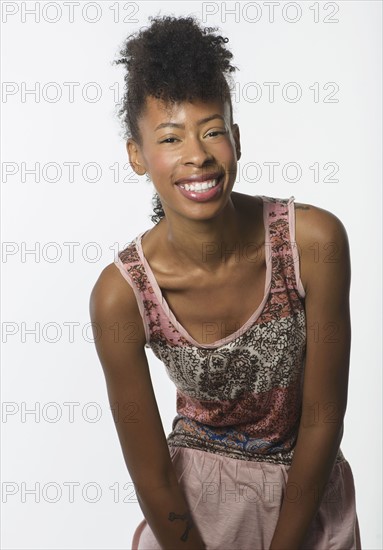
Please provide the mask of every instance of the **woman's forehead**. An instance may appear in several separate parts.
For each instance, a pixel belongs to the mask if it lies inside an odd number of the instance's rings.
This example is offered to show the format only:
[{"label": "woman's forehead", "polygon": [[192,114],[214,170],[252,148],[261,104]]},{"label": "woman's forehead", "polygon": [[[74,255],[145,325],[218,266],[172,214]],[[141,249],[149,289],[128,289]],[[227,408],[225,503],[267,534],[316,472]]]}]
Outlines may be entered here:
[{"label": "woman's forehead", "polygon": [[220,115],[229,121],[230,111],[229,101],[224,102],[220,99],[201,99],[197,98],[189,100],[174,102],[167,102],[152,96],[147,96],[143,116],[146,120],[154,122],[160,119],[161,122],[166,121],[172,121],[173,118],[203,118],[215,113]]}]

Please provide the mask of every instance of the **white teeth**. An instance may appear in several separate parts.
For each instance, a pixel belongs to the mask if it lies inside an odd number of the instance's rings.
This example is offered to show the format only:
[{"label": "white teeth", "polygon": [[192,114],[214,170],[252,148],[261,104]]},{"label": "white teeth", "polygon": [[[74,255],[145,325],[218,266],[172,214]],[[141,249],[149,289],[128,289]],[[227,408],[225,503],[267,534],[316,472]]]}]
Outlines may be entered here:
[{"label": "white teeth", "polygon": [[205,181],[201,183],[191,184],[189,184],[185,183],[184,185],[185,189],[189,191],[202,192],[213,187],[218,184],[216,179],[213,180]]}]

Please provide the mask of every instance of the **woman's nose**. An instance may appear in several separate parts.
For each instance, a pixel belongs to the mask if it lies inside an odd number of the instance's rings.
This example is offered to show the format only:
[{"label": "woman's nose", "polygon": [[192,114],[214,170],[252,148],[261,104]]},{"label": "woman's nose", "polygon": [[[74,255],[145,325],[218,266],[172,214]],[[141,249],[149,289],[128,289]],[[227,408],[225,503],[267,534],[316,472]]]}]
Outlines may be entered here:
[{"label": "woman's nose", "polygon": [[207,159],[211,159],[212,156],[208,149],[207,145],[202,142],[199,138],[191,138],[185,141],[185,146],[183,156],[185,163],[203,164]]}]

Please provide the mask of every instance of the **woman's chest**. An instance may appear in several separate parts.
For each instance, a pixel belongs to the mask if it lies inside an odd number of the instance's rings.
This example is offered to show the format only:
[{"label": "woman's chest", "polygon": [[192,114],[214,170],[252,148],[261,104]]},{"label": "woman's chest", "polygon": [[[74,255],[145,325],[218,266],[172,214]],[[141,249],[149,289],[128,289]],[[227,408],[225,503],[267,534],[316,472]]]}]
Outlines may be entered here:
[{"label": "woman's chest", "polygon": [[267,269],[264,251],[255,258],[243,258],[233,263],[228,271],[213,274],[181,273],[177,274],[173,272],[171,276],[157,273],[156,278],[160,290],[170,309],[178,322],[195,341],[201,344],[211,344],[228,337],[240,330],[245,324],[259,309],[265,298],[267,282]]}]

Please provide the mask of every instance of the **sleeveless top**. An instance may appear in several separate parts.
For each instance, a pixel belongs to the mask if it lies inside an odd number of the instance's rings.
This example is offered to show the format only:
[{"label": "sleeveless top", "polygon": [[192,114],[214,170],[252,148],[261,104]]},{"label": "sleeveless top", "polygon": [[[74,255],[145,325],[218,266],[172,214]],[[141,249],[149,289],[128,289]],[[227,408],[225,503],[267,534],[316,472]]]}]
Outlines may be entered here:
[{"label": "sleeveless top", "polygon": [[[294,195],[287,199],[262,196],[265,237],[266,277],[263,300],[257,309],[240,329],[227,337],[212,343],[201,344],[195,341],[178,321],[163,296],[152,271],[144,255],[141,243],[142,236],[149,230],[142,232],[118,253],[114,262],[134,291],[145,330],[146,345],[165,366],[168,375],[176,387],[176,406],[177,414],[172,423],[172,431],[167,437],[168,447],[188,447],[238,459],[291,465],[300,422],[306,343],[306,320],[304,304],[305,293],[299,274],[299,258],[295,238]],[[339,447],[336,462],[345,461],[343,454]]]}]

